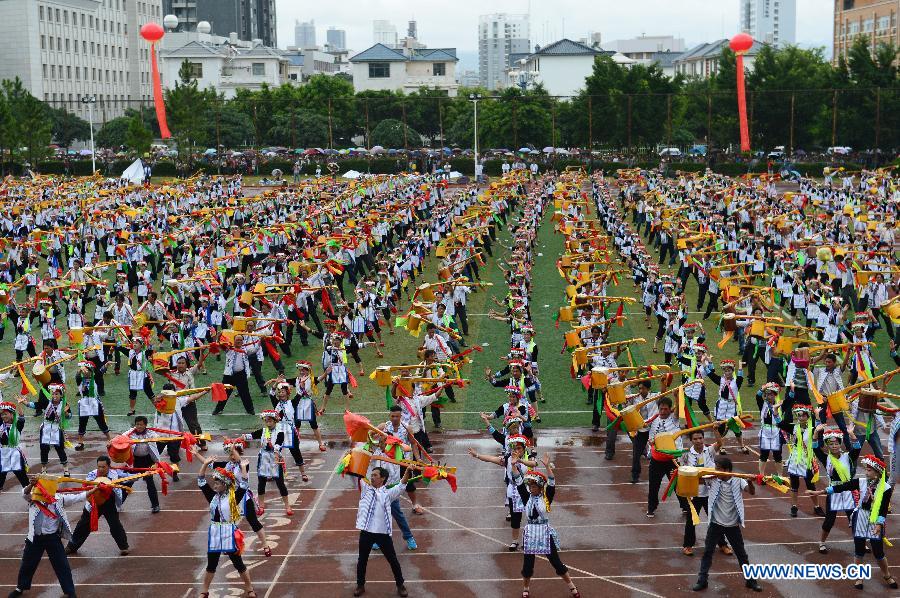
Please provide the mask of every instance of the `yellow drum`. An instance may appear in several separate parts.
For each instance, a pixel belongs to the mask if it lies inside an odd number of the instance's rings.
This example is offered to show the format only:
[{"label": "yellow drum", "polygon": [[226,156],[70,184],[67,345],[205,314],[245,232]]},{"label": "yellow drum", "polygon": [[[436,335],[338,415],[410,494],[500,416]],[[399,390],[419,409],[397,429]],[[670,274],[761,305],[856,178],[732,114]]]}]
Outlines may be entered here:
[{"label": "yellow drum", "polygon": [[570,322],[574,320],[573,308],[570,306],[563,306],[559,308],[559,320],[562,322]]},{"label": "yellow drum", "polygon": [[51,379],[51,375],[49,371],[44,364],[40,363],[35,363],[32,368],[32,374],[35,380],[45,386],[50,383]]},{"label": "yellow drum", "polygon": [[253,303],[253,293],[250,291],[243,291],[240,295],[238,299],[239,303],[249,306]]},{"label": "yellow drum", "polygon": [[890,319],[894,324],[900,324],[900,301],[895,301],[882,308],[884,312]]},{"label": "yellow drum", "polygon": [[426,283],[422,283],[417,289],[417,293],[418,297],[425,301],[430,302],[435,301],[435,294],[432,285]]},{"label": "yellow drum", "polygon": [[135,328],[140,328],[144,326],[149,320],[148,316],[142,312],[135,315],[133,324]]},{"label": "yellow drum", "polygon": [[266,293],[266,285],[263,283],[256,283],[253,288],[253,293],[258,294],[262,294]]},{"label": "yellow drum", "polygon": [[578,367],[582,367],[586,365],[588,360],[587,349],[583,347],[579,347],[574,350],[573,354],[575,362]]},{"label": "yellow drum", "polygon": [[824,262],[828,262],[833,260],[833,254],[831,248],[827,247],[821,247],[816,250],[816,256],[819,260]]},{"label": "yellow drum", "polygon": [[158,411],[164,414],[171,414],[175,411],[177,400],[177,396],[174,391],[168,390],[164,390],[160,392],[160,397],[155,404]]},{"label": "yellow drum", "polygon": [[42,476],[37,479],[40,483],[40,488],[36,485],[32,487],[31,496],[31,500],[36,502],[47,503],[54,497],[58,489],[59,481],[57,477]]},{"label": "yellow drum", "polygon": [[387,387],[391,385],[392,381],[392,377],[391,370],[389,366],[378,366],[375,370],[374,376],[374,380],[379,386],[383,387]]},{"label": "yellow drum", "polygon": [[568,268],[572,266],[572,257],[569,255],[563,255],[560,260],[560,265],[564,268]]},{"label": "yellow drum", "polygon": [[242,332],[247,330],[247,318],[240,316],[235,316],[232,323],[233,329],[236,331]]},{"label": "yellow drum", "polygon": [[833,415],[834,414],[849,411],[849,403],[844,390],[840,390],[830,394],[827,398],[828,405]]},{"label": "yellow drum", "polygon": [[577,294],[577,289],[574,285],[570,284],[566,286],[566,294],[569,299],[570,299],[574,298]]},{"label": "yellow drum", "polygon": [[871,388],[861,389],[858,401],[858,409],[860,412],[873,413],[877,410],[878,401],[881,395],[878,391],[870,387]]},{"label": "yellow drum", "polygon": [[778,338],[774,351],[777,356],[787,357],[792,353],[796,339],[793,337],[789,337],[783,335]]},{"label": "yellow drum", "polygon": [[350,453],[350,461],[345,469],[345,473],[355,477],[366,477],[372,456],[370,452],[360,449],[353,449]]},{"label": "yellow drum", "polygon": [[644,426],[644,419],[639,409],[632,405],[631,404],[620,412],[623,422],[628,432],[635,432]]},{"label": "yellow drum", "polygon": [[590,376],[591,388],[596,390],[606,388],[609,382],[607,373],[601,368],[597,367],[591,369]]},{"label": "yellow drum", "polygon": [[565,338],[567,346],[571,348],[581,346],[581,340],[578,332],[573,330],[565,333]]},{"label": "yellow drum", "polygon": [[756,338],[760,339],[764,338],[765,334],[765,326],[766,324],[764,320],[753,320],[750,325],[750,330],[749,335]]},{"label": "yellow drum", "polygon": [[407,330],[413,333],[417,332],[422,324],[423,320],[418,314],[414,313],[410,313],[408,317],[407,324]]},{"label": "yellow drum", "polygon": [[68,333],[71,344],[79,344],[83,343],[84,339],[84,334],[85,330],[81,327],[70,328],[69,333]]},{"label": "yellow drum", "polygon": [[616,383],[614,384],[609,384],[606,389],[606,393],[607,399],[611,404],[618,405],[625,403],[626,399],[625,384],[621,383]]},{"label": "yellow drum", "polygon": [[688,466],[680,466],[678,468],[675,491],[678,496],[685,497],[693,497],[698,495],[700,480],[700,473],[699,468]]}]

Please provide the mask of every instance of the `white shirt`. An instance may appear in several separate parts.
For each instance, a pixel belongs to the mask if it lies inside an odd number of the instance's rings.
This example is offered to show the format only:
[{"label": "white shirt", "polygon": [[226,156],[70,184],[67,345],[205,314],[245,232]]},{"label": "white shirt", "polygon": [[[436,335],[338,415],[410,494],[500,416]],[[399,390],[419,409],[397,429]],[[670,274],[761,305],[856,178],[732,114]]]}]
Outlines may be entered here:
[{"label": "white shirt", "polygon": [[399,484],[390,488],[383,486],[376,489],[366,482],[361,492],[356,523],[356,529],[376,534],[383,534],[392,535],[392,522],[390,506],[393,501],[398,499],[405,486]]}]

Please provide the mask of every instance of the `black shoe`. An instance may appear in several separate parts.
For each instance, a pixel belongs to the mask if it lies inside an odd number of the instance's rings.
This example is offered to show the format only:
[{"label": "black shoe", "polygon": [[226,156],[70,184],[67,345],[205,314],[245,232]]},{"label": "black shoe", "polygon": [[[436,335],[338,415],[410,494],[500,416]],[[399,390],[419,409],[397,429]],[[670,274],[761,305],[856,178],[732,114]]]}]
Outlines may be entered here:
[{"label": "black shoe", "polygon": [[172,480],[177,482],[178,480],[179,482],[179,477],[178,472],[173,472],[172,476]]},{"label": "black shoe", "polygon": [[693,591],[701,591],[707,589],[708,585],[708,582],[704,580],[698,580],[694,585],[692,588]]},{"label": "black shoe", "polygon": [[404,598],[408,596],[408,592],[404,585],[400,584],[402,585],[397,586],[397,592],[399,596]]},{"label": "black shoe", "polygon": [[798,507],[796,506],[792,506],[790,511],[791,515],[792,518],[796,518],[798,515]]},{"label": "black shoe", "polygon": [[636,484],[640,482],[639,477],[632,477],[630,481],[632,484]]},{"label": "black shoe", "polygon": [[762,592],[762,588],[758,581],[754,579],[750,579],[746,581],[745,586],[750,589],[756,592]]},{"label": "black shoe", "polygon": [[593,427],[592,425],[592,432],[598,432],[599,430],[599,426],[594,425]]},{"label": "black shoe", "polygon": [[16,598],[23,595],[23,591],[22,591],[17,588],[16,588],[9,593],[8,598]]},{"label": "black shoe", "polygon": [[214,410],[211,414],[211,415],[216,416],[221,414],[222,412],[222,410]]},{"label": "black shoe", "polygon": [[160,512],[160,508],[159,505],[155,505],[157,506],[153,506],[150,513],[157,514]]},{"label": "black shoe", "polygon": [[609,461],[613,460],[614,456],[614,453],[606,453],[604,459],[605,457],[605,460]]},{"label": "black shoe", "polygon": [[77,548],[75,548],[73,544],[70,543],[66,545],[65,550],[65,554],[69,555],[77,553]]},{"label": "black shoe", "polygon": [[825,517],[826,515],[825,511],[820,506],[816,506],[814,509],[814,514],[821,517]]}]

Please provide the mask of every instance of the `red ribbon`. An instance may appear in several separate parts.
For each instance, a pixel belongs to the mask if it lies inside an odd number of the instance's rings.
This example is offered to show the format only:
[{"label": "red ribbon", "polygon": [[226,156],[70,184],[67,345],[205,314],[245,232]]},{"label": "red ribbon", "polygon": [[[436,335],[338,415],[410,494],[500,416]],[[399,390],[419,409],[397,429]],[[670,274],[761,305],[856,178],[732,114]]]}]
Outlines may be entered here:
[{"label": "red ribbon", "polygon": [[158,123],[160,128],[161,138],[166,139],[170,138],[171,134],[168,128],[167,123],[161,82],[156,53],[156,43],[150,43],[151,65],[151,71],[155,109]]}]

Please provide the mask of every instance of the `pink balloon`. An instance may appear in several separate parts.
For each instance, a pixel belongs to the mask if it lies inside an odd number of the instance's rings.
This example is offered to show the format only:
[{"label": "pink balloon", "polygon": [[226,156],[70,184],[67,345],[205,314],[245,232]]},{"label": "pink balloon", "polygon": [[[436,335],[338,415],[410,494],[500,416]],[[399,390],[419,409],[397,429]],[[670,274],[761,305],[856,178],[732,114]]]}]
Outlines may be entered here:
[{"label": "pink balloon", "polygon": [[736,53],[749,51],[753,44],[753,39],[749,34],[741,32],[730,39],[730,48]]},{"label": "pink balloon", "polygon": [[158,42],[164,35],[164,30],[162,26],[154,22],[149,22],[140,27],[140,34],[142,38],[151,43]]}]

